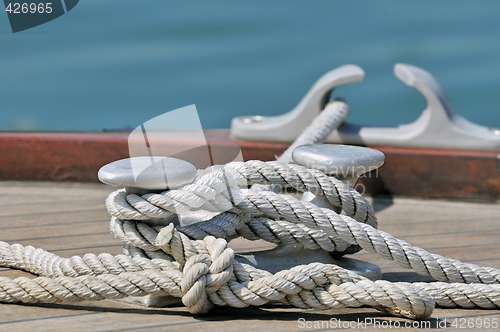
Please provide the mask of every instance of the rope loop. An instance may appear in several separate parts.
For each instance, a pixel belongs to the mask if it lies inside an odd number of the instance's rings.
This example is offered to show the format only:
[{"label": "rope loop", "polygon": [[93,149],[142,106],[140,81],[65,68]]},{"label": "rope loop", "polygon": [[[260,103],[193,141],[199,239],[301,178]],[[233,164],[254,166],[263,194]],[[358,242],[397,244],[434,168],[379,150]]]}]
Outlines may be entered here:
[{"label": "rope loop", "polygon": [[[226,164],[224,168],[209,169],[200,172],[194,183],[175,190],[137,196],[120,189],[110,194],[105,203],[111,217],[110,226],[111,234],[124,244],[124,254],[115,256],[105,253],[64,258],[35,247],[0,242],[0,265],[25,270],[40,276],[34,279],[24,278],[11,279],[0,276],[0,301],[28,303],[112,299],[147,295],[179,297],[192,314],[205,314],[215,305],[236,307],[257,306],[272,302],[304,308],[325,309],[366,306],[411,319],[423,319],[430,316],[435,306],[500,308],[500,270],[462,262],[427,252],[378,229],[373,207],[354,189],[320,171],[278,162],[250,161]],[[227,242],[238,237],[254,240],[262,239],[278,245],[301,246],[309,250],[324,250],[336,256],[365,249],[421,275],[434,277],[436,283],[393,283],[381,280],[373,281],[335,265],[316,263],[301,265],[274,274],[237,260]],[[328,200],[332,205],[343,210],[345,215],[309,202],[303,202],[292,196],[265,190],[259,191],[235,183],[243,183],[294,189],[299,192],[309,191]],[[200,214],[204,218],[193,224],[181,226],[183,216],[196,220]],[[234,180],[230,185],[224,181],[229,175]]]}]

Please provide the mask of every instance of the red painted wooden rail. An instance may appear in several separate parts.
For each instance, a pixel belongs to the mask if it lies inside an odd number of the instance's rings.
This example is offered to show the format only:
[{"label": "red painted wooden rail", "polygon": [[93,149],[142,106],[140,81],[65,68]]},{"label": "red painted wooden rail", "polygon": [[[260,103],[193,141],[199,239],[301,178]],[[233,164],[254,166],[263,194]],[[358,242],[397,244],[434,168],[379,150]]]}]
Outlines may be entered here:
[{"label": "red painted wooden rail", "polygon": [[[369,174],[359,180],[357,189],[373,195],[396,195],[429,198],[452,198],[485,201],[498,201],[500,197],[500,151],[466,151],[388,147],[375,147],[386,155],[385,164],[377,171]],[[97,172],[100,167],[110,162],[128,157],[128,133],[99,133],[95,132],[49,133],[15,133],[5,132],[0,134],[0,180],[87,182],[97,182]],[[228,130],[206,130],[205,135],[211,149],[225,149],[229,142],[233,142],[241,148],[244,159],[274,160],[275,156],[280,154],[288,147],[289,143],[237,141],[231,141]],[[180,144],[178,140],[167,140],[167,144]]]}]

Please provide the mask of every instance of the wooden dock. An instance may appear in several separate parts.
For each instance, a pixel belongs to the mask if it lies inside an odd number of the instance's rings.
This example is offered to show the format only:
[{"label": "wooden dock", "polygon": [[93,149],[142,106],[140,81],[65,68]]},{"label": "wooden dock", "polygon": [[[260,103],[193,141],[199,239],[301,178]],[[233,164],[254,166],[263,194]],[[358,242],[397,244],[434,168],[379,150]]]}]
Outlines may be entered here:
[{"label": "wooden dock", "polygon": [[[145,308],[114,301],[101,301],[54,304],[0,304],[0,331],[174,331],[313,331],[346,328],[353,331],[383,328],[386,323],[398,321],[402,326],[409,321],[385,314],[368,307],[321,311],[278,307],[251,307],[243,309],[217,308],[205,316],[192,316],[184,307],[164,308]],[[67,184],[20,182],[1,182],[0,187],[0,240],[43,248],[63,257],[104,252],[115,254],[121,253],[121,244],[110,235],[108,228],[109,217],[104,205],[104,199],[114,189],[94,184]],[[379,228],[415,245],[441,255],[481,265],[500,268],[500,204],[472,203],[396,198],[381,198],[372,200],[379,220]],[[500,310],[456,309],[436,308],[431,319],[419,323],[421,327],[437,328],[447,326],[447,330],[469,328],[472,320],[476,331],[486,321],[500,323]],[[379,265],[383,272],[383,278],[392,281],[428,281],[433,279],[419,276],[411,271],[402,269],[393,262],[362,251],[352,257]],[[229,244],[237,251],[264,250],[273,246],[263,241],[252,242],[236,239]],[[20,271],[0,267],[0,276],[15,277],[33,275]],[[356,322],[369,322],[377,321],[365,329]]]}]

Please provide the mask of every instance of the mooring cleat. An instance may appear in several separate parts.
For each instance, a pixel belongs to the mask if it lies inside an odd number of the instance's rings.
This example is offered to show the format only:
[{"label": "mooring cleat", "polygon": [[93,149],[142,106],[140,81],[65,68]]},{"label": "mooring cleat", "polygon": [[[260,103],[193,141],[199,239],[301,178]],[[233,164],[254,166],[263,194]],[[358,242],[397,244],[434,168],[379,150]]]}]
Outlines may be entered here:
[{"label": "mooring cleat", "polygon": [[[141,195],[149,193],[158,193],[170,189],[177,189],[183,186],[191,183],[195,180],[197,172],[196,168],[190,163],[181,159],[159,156],[143,156],[123,159],[108,164],[102,167],[98,172],[98,179],[106,185],[124,187],[128,194],[132,194]],[[146,295],[141,297],[131,296],[118,300],[121,302],[149,307],[162,307],[173,306],[181,304],[180,298],[169,296]],[[144,222],[151,225],[167,225],[171,220],[158,220],[152,219]]]},{"label": "mooring cleat", "polygon": [[361,175],[376,169],[383,165],[385,157],[383,153],[374,149],[356,146],[325,144],[313,144],[309,145],[303,145],[296,148],[292,154],[293,161],[297,164],[309,168],[319,170],[328,175],[334,176],[345,183],[352,187]]},{"label": "mooring cleat", "polygon": [[[293,161],[297,164],[305,167],[319,170],[340,180],[353,188],[360,175],[372,171],[383,165],[385,157],[383,153],[377,150],[369,148],[356,146],[325,144],[314,144],[300,146],[295,149],[292,154]],[[334,206],[325,199],[321,197],[316,196],[310,192],[305,192],[302,197],[302,201],[311,202],[321,207],[331,209],[338,213],[341,212],[340,208]]]},{"label": "mooring cleat", "polygon": [[473,150],[498,150],[500,146],[500,130],[496,128],[490,128],[470,122],[459,114],[454,108],[437,80],[428,72],[418,67],[405,64],[395,64],[394,69],[394,74],[402,82],[418,91],[425,100],[426,106],[419,118],[412,123],[399,125],[394,127],[381,127],[363,126],[345,122],[327,137],[326,142],[334,142],[352,144],[386,146],[393,146],[442,149]]},{"label": "mooring cleat", "polygon": [[183,186],[191,183],[195,180],[197,172],[196,168],[190,163],[180,159],[156,156],[144,156],[124,159],[113,162],[106,165],[101,168],[98,173],[99,180],[107,185],[124,187],[128,193],[140,195],[153,192],[161,192],[170,189],[177,189]]},{"label": "mooring cleat", "polygon": [[259,269],[265,270],[273,274],[283,270],[288,270],[299,265],[305,265],[313,263],[333,264],[356,273],[372,280],[377,280],[381,278],[381,270],[377,265],[351,258],[345,257],[332,257],[332,254],[322,249],[314,250],[307,249],[301,246],[279,245],[275,248],[270,250],[262,251],[241,253],[235,255],[235,259],[240,262],[254,266]]},{"label": "mooring cleat", "polygon": [[339,86],[360,82],[364,80],[365,74],[361,68],[355,65],[344,65],[333,70],[323,75],[311,88],[296,107],[290,112],[277,116],[241,116],[233,119],[231,125],[231,136],[236,139],[243,140],[285,142],[293,142],[302,132],[320,113],[329,101],[332,91]]},{"label": "mooring cleat", "polygon": [[[128,193],[140,195],[153,192],[159,192],[169,189],[175,189],[187,184],[191,183],[195,180],[197,172],[194,166],[188,162],[178,159],[162,157],[137,157],[117,161],[102,167],[99,172],[99,179],[104,183],[115,186],[124,186]],[[373,264],[346,257],[333,257],[331,253],[322,249],[314,250],[307,249],[300,245],[292,245],[282,244],[271,250],[236,254],[234,259],[238,261],[272,273],[291,269],[297,266],[313,263],[333,264],[352,271],[371,280],[381,279],[381,271],[379,267]],[[383,154],[375,150],[363,148],[343,146],[311,145],[305,145],[297,148],[294,152],[294,160],[298,163],[314,169],[321,169],[328,174],[333,174],[345,181],[355,181],[360,174],[378,167],[383,163]],[[149,295],[144,297],[138,297],[130,296],[120,301],[151,307],[159,307],[170,306],[178,304],[179,300],[170,296]],[[178,220],[151,220],[143,221],[149,224],[165,225],[173,221],[177,226]]]},{"label": "mooring cleat", "polygon": [[[420,68],[405,64],[395,64],[394,69],[395,76],[405,84],[417,90],[426,101],[426,107],[418,119],[412,123],[389,127],[364,126],[346,121],[328,135],[325,143],[352,144],[367,146],[387,146],[467,150],[498,150],[500,146],[500,128],[491,128],[473,123],[469,121],[456,112],[439,83],[430,73]],[[364,73],[362,69],[353,65],[346,65],[333,70],[321,77],[296,107],[290,112],[277,116],[250,116],[234,118],[231,125],[231,136],[240,140],[293,142],[321,111],[330,97],[332,89],[344,84],[360,82],[364,79]]]},{"label": "mooring cleat", "polygon": [[[320,170],[326,174],[334,176],[351,186],[355,184],[359,176],[367,172],[374,170],[383,165],[385,156],[382,152],[368,148],[353,146],[317,144],[298,146],[291,155],[295,163],[308,168]],[[236,259],[245,263],[250,264],[273,273],[299,265],[303,265],[315,262],[337,265],[373,280],[380,279],[381,271],[379,267],[373,264],[346,257],[338,258],[333,258],[329,252],[322,250],[309,250],[301,246],[279,245],[275,248],[267,251],[245,253],[236,255]],[[331,209],[339,213],[339,209],[330,204],[327,200],[316,196],[309,192],[305,192],[301,200],[311,202],[318,206]]]}]

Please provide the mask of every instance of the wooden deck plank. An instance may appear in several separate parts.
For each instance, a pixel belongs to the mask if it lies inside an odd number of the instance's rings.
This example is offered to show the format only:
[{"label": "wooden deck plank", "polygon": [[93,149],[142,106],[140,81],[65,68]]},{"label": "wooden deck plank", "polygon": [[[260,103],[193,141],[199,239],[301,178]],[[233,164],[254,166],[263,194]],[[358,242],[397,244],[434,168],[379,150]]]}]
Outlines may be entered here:
[{"label": "wooden deck plank", "polygon": [[[329,322],[331,318],[343,321],[354,322],[375,319],[381,321],[408,321],[368,308],[352,308],[322,311],[277,307],[235,309],[231,308],[217,308],[205,316],[192,316],[184,307],[162,308],[145,308],[114,301],[88,302],[51,304],[0,304],[0,331],[60,331],[71,329],[75,331],[163,331],[167,330],[186,331],[258,331],[266,330],[281,331],[299,331],[328,330],[324,328],[300,328],[298,319],[303,318],[310,322],[316,321]],[[115,255],[122,252],[121,244],[109,234],[109,217],[104,206],[104,199],[114,188],[96,185],[76,185],[28,183],[10,183],[0,183],[0,240],[11,243],[15,242],[49,250],[63,257],[93,253],[109,252]],[[412,199],[385,199],[375,198],[374,203],[379,221],[379,228],[411,243],[438,254],[483,265],[500,268],[500,205],[490,204],[416,200]],[[383,270],[384,279],[395,281],[428,281],[432,278],[420,276],[372,253],[362,251],[352,257],[379,265]],[[458,317],[479,319],[496,318],[500,321],[500,310],[470,310],[437,308],[429,321],[432,328],[443,323],[446,317],[449,330],[454,330],[449,321]],[[274,246],[262,240],[254,242],[236,239],[229,244],[238,252],[267,249]],[[0,267],[0,276],[15,277],[22,276],[33,276],[25,272]],[[366,329],[349,328],[353,331]]]}]

